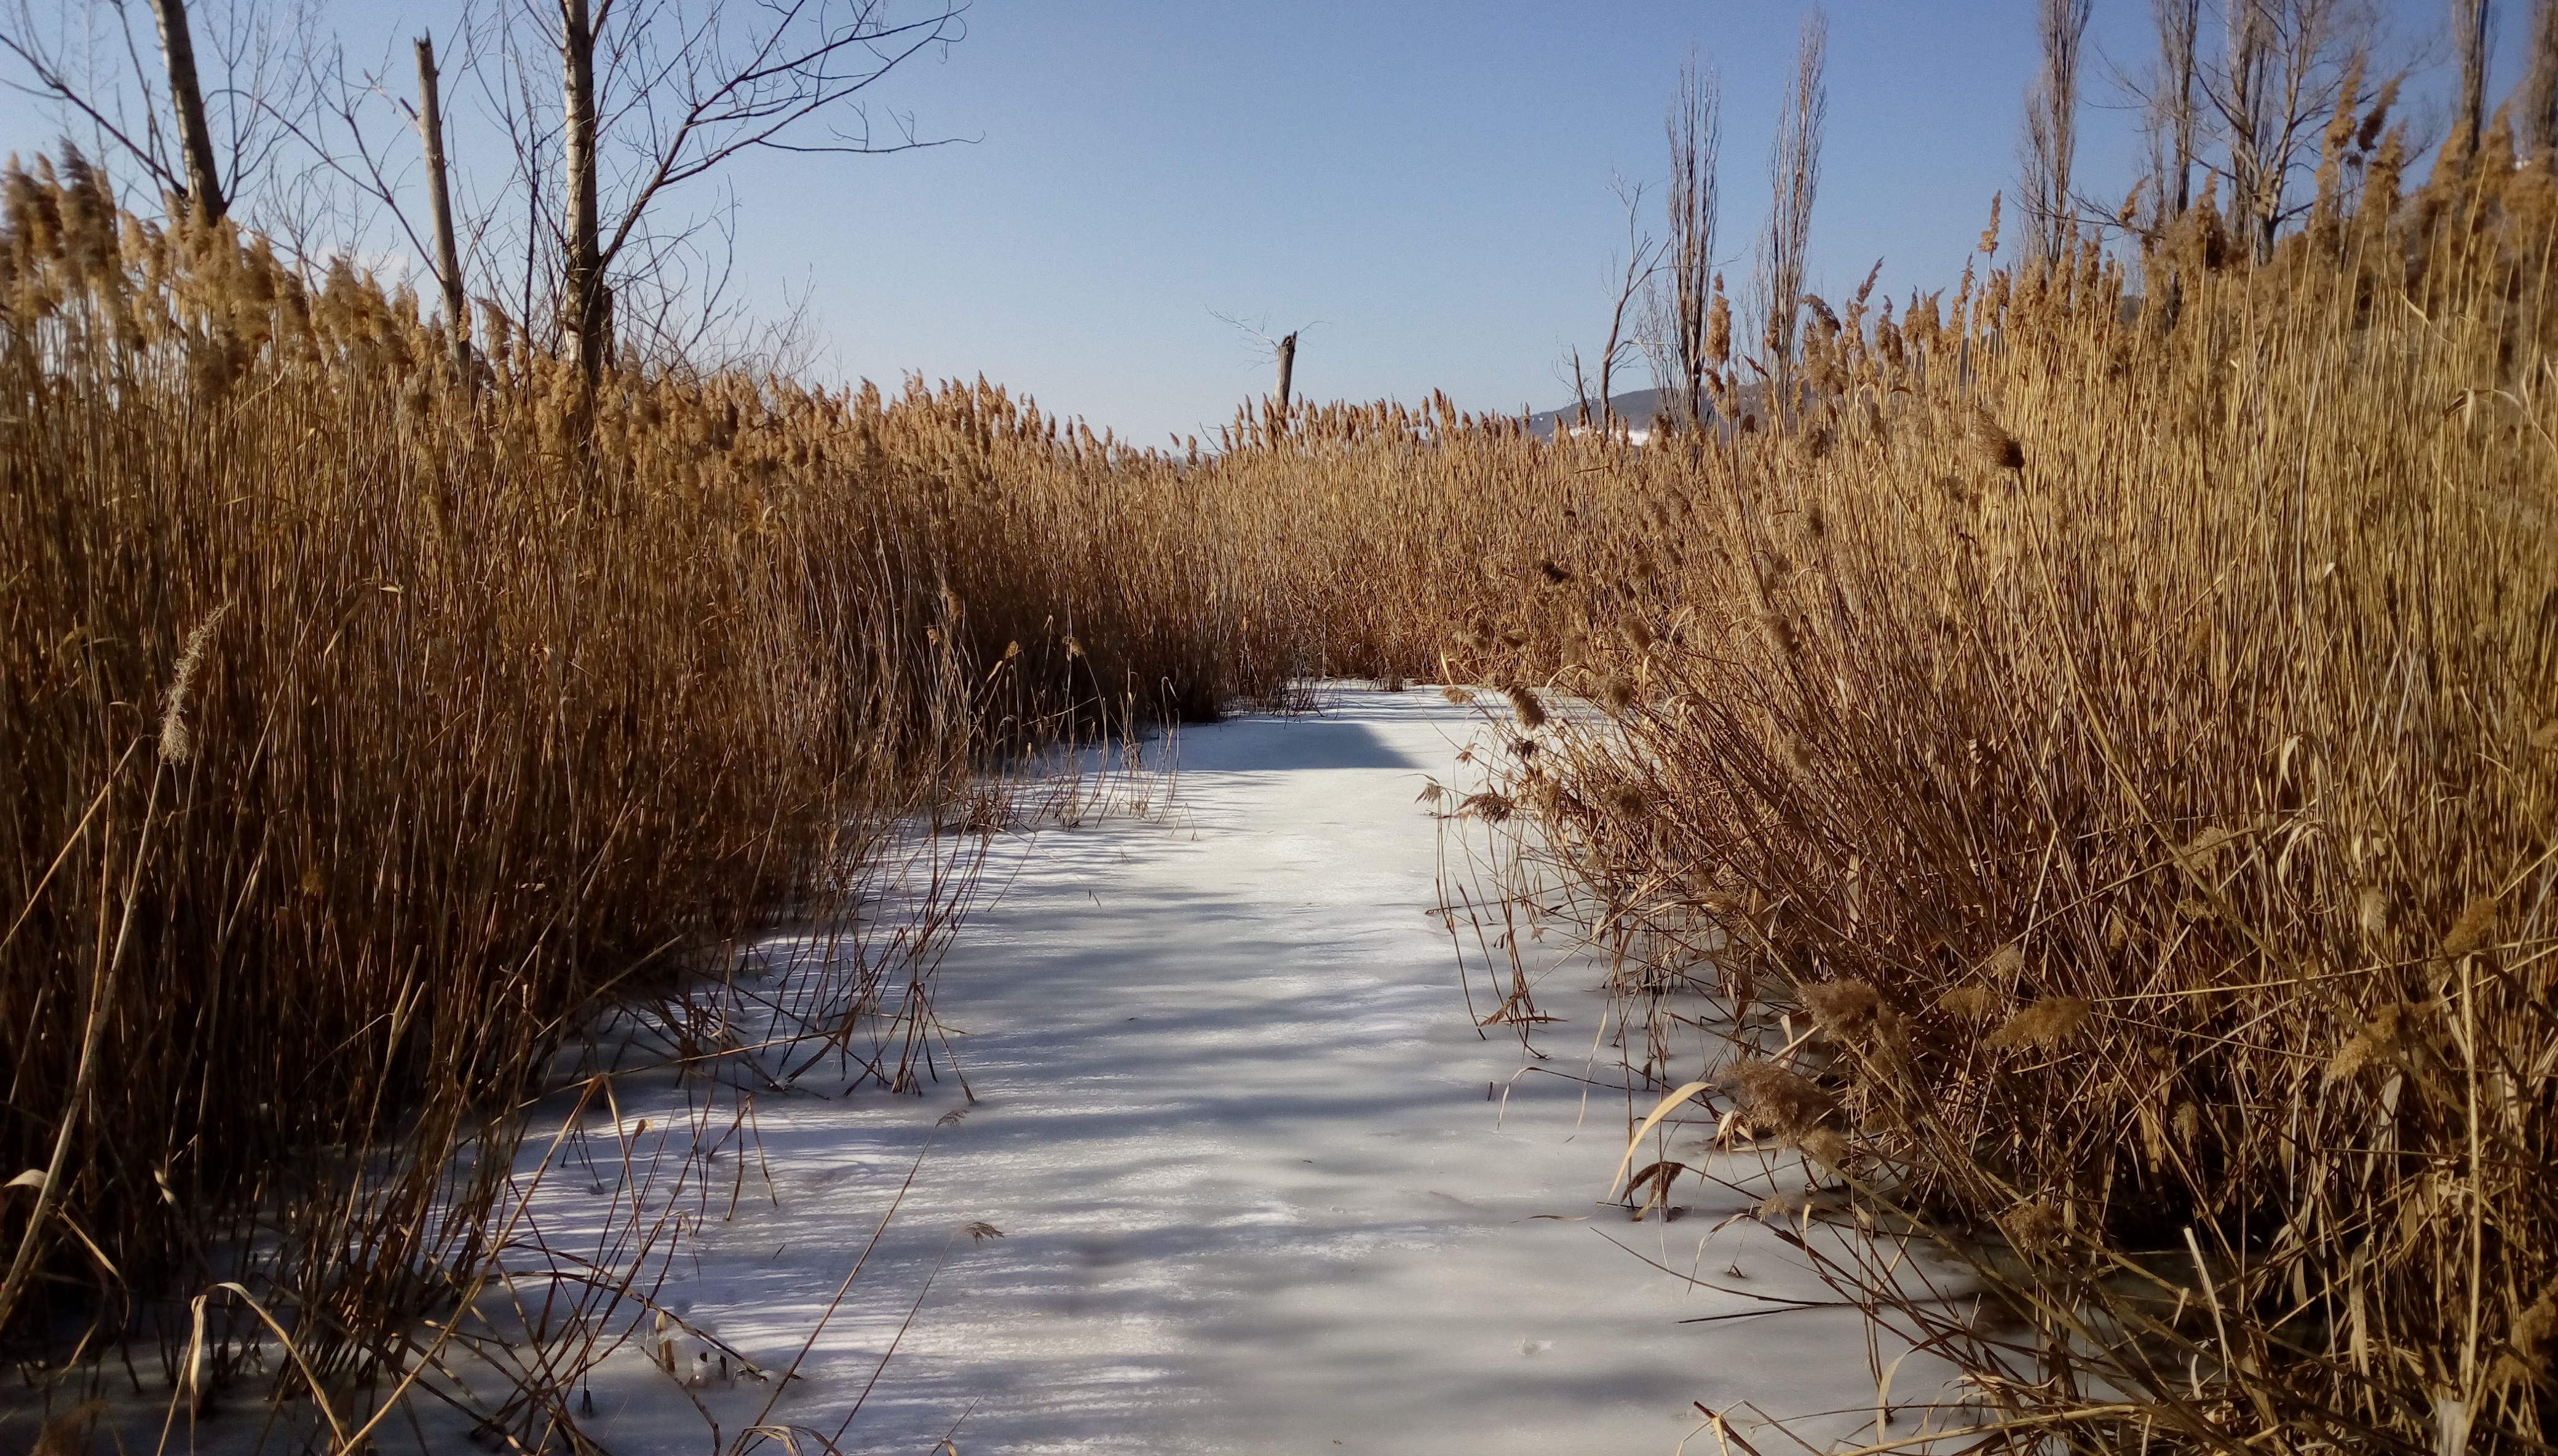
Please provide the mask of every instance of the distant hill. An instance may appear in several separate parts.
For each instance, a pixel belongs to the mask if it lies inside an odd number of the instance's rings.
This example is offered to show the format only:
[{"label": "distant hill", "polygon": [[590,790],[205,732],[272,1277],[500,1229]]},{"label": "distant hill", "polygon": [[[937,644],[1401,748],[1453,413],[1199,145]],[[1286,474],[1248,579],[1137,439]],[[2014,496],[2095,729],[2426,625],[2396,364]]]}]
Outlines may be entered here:
[{"label": "distant hill", "polygon": [[[1647,431],[1654,417],[1662,409],[1662,394],[1656,387],[1615,394],[1612,398],[1615,411],[1639,436]],[[1568,427],[1577,423],[1578,403],[1528,416],[1528,424],[1537,435],[1551,437],[1559,427]],[[1740,386],[1740,403],[1745,410],[1757,407],[1765,386],[1753,383]],[[1710,399],[1703,403],[1709,420],[1716,414]],[[1598,413],[1594,399],[1593,414]]]},{"label": "distant hill", "polygon": [[[1645,429],[1661,406],[1660,390],[1647,388],[1615,394],[1611,400],[1617,414],[1628,421],[1637,430]],[[1550,437],[1559,426],[1570,426],[1577,423],[1578,402],[1528,416],[1528,424],[1535,433]],[[1598,412],[1595,398],[1592,404],[1594,420]]]}]

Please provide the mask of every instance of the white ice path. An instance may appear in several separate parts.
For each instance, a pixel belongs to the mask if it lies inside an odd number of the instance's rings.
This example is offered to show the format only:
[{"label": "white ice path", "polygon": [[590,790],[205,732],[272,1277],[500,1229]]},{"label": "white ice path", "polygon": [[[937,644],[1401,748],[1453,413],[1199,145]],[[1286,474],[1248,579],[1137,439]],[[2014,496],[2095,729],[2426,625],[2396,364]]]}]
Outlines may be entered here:
[{"label": "white ice path", "polygon": [[[1341,690],[1315,715],[1251,717],[1182,733],[1175,801],[1155,812],[1007,838],[988,871],[1001,896],[971,918],[940,971],[938,998],[975,1102],[948,1073],[918,1097],[808,1079],[809,1094],[760,1096],[756,1111],[774,1187],[751,1175],[735,1214],[704,1221],[662,1297],[764,1366],[782,1368],[809,1335],[928,1132],[935,1138],[880,1248],[821,1332],[773,1418],[831,1434],[913,1309],[912,1323],[843,1438],[845,1450],[998,1452],[1671,1453],[1699,1426],[1698,1405],[1830,1415],[1793,1426],[1815,1440],[1869,1441],[1875,1389],[1862,1316],[1836,1307],[1702,1325],[1679,1320],[1752,1308],[1735,1295],[1686,1287],[1613,1243],[1765,1295],[1830,1297],[1760,1226],[1706,1232],[1749,1199],[1685,1188],[1686,1220],[1635,1224],[1602,1200],[1624,1147],[1627,1095],[1548,1075],[1524,1076],[1516,1037],[1471,1024],[1447,928],[1433,918],[1439,825],[1416,796],[1428,781],[1464,782],[1458,755],[1485,720],[1430,693]],[[766,1392],[714,1383],[687,1395],[632,1354],[597,1373],[590,1430],[613,1453],[711,1451],[697,1395],[731,1440]],[[1591,1059],[1603,1003],[1567,971],[1544,993],[1546,1067],[1614,1080],[1614,1052]],[[562,1182],[544,1215],[564,1233],[589,1190]],[[632,1088],[623,1118],[649,1115],[648,1091]],[[1760,1449],[1800,1449],[1768,1431]]]}]

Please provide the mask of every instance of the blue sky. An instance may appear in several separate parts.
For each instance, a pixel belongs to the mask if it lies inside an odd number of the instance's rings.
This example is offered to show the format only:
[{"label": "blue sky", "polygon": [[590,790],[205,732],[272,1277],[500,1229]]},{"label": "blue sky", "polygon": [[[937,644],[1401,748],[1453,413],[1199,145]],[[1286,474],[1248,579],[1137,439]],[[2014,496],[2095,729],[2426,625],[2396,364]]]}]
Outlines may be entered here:
[{"label": "blue sky", "polygon": [[[1417,398],[1439,387],[1467,408],[1552,407],[1569,393],[1555,366],[1569,345],[1594,357],[1605,336],[1626,229],[1612,175],[1646,181],[1665,172],[1662,116],[1691,42],[1721,71],[1725,86],[1725,239],[1738,285],[1766,193],[1765,153],[1797,37],[1799,6],[1754,4],[1047,4],[989,0],[972,10],[967,43],[900,79],[897,96],[925,126],[984,138],[970,145],[829,166],[794,211],[823,242],[794,262],[778,236],[760,243],[777,267],[811,268],[833,367],[854,375],[985,373],[1145,441],[1217,423],[1268,379],[1257,346],[1214,315],[1302,329],[1297,387],[1316,398]],[[1879,256],[1889,284],[1953,278],[2010,169],[2020,95],[2037,63],[2022,2],[1987,5],[1853,4],[1831,10],[1831,124],[1815,234],[1815,287],[1852,288]]]},{"label": "blue sky", "polygon": [[[879,158],[760,156],[735,169],[739,265],[750,299],[768,314],[804,295],[818,337],[815,369],[836,379],[986,376],[1144,443],[1211,428],[1267,383],[1267,357],[1217,314],[1302,333],[1297,387],[1314,398],[1418,398],[1438,387],[1467,409],[1548,408],[1570,394],[1555,369],[1568,346],[1593,356],[1605,335],[1626,228],[1611,177],[1651,180],[1665,172],[1661,117],[1691,44],[1723,76],[1725,253],[1738,289],[1767,194],[1765,159],[1804,7],[1778,3],[1509,3],[1505,0],[1297,0],[1284,6],[1208,0],[974,0],[962,44],[914,62],[875,88],[873,102],[958,144]],[[2020,100],[2036,69],[2031,0],[1830,4],[1830,116],[1812,247],[1815,291],[1850,292],[1879,257],[1887,290],[1951,283],[1983,224],[1990,195],[2012,183]],[[2119,194],[2134,177],[2134,117],[2120,110],[2098,65],[2082,126],[2079,176],[2090,191]],[[444,7],[348,4],[325,11],[358,51],[445,21]],[[2108,62],[2137,69],[2151,49],[2143,0],[2097,0],[2093,46]],[[52,134],[41,111],[0,102],[0,144],[34,151]],[[2440,26],[2439,3],[2404,0],[2392,19],[2411,38]],[[2523,6],[2503,0],[2500,82],[2520,50]]]}]

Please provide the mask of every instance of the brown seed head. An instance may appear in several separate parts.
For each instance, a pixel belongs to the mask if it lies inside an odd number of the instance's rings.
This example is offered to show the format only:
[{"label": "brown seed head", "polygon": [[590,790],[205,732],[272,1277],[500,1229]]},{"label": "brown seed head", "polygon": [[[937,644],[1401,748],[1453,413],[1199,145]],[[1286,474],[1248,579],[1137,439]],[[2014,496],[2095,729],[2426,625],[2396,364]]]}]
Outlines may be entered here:
[{"label": "brown seed head", "polygon": [[2032,1201],[2020,1205],[1998,1220],[2001,1229],[2020,1251],[2030,1253],[2048,1252],[2061,1245],[2066,1236],[2066,1221],[2061,1212],[2046,1202]]},{"label": "brown seed head", "polygon": [[1969,442],[1982,464],[1994,469],[2021,469],[2026,459],[2018,441],[1985,410],[1977,410],[1974,415],[1969,432]]},{"label": "brown seed head", "polygon": [[1523,685],[1513,685],[1505,689],[1505,694],[1520,724],[1531,731],[1540,727],[1548,720],[1547,712],[1533,691]]},{"label": "brown seed head", "polygon": [[1719,369],[1729,361],[1731,355],[1732,327],[1731,307],[1723,289],[1722,277],[1717,274],[1714,291],[1709,305],[1704,358],[1710,366]]},{"label": "brown seed head", "polygon": [[2359,928],[2366,937],[2377,939],[2385,935],[2390,928],[2391,916],[2391,898],[2385,890],[2377,886],[2368,886],[2361,890],[2357,898],[2356,918]]},{"label": "brown seed head", "polygon": [[160,727],[159,752],[164,761],[180,766],[192,759],[194,743],[183,713],[213,632],[227,612],[229,603],[225,601],[191,631],[174,671]]},{"label": "brown seed head", "polygon": [[2002,1016],[2007,1008],[2006,998],[1992,987],[1977,985],[1955,987],[1944,992],[1935,1001],[1939,1008],[1960,1019],[1977,1023],[1986,1023]]},{"label": "brown seed head", "polygon": [[1794,1138],[1793,1143],[1802,1152],[1822,1167],[1838,1173],[1847,1173],[1853,1147],[1847,1137],[1838,1130],[1823,1127],[1813,1129]]},{"label": "brown seed head", "polygon": [[2175,1104],[2170,1113],[2170,1125],[2181,1143],[2191,1149],[2199,1140],[2201,1129],[2201,1117],[2199,1105],[2191,1100],[2182,1100]]},{"label": "brown seed head", "polygon": [[1863,1041],[1875,1032],[1878,1020],[1886,1008],[1877,988],[1862,979],[1804,984],[1798,993],[1817,1027],[1839,1041]]},{"label": "brown seed head", "polygon": [[2055,1050],[2074,1037],[2092,1016],[2092,1004],[2082,997],[2065,996],[2042,998],[2026,1006],[1986,1040],[1993,1047]]},{"label": "brown seed head", "polygon": [[1810,1132],[1835,1109],[1835,1098],[1805,1078],[1768,1062],[1751,1060],[1730,1064],[1717,1075],[1717,1080],[1736,1094],[1757,1120],[1771,1125],[1789,1138],[1798,1138]]},{"label": "brown seed head", "polygon": [[2383,1006],[2369,1018],[2327,1064],[2322,1082],[2333,1084],[2376,1065],[2402,1071],[2420,1070],[2437,1034],[2442,1005],[2433,1001],[2395,1003]]},{"label": "brown seed head", "polygon": [[2443,940],[2439,952],[2445,959],[2457,959],[2473,952],[2487,941],[2496,917],[2497,899],[2493,894],[2480,895],[2469,902]]}]

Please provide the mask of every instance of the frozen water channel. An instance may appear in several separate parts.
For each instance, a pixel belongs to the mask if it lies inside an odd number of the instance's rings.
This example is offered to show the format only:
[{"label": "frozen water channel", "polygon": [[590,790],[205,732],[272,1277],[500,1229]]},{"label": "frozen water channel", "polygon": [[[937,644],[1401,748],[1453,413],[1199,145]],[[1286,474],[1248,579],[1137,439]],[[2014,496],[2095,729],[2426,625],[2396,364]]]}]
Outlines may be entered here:
[{"label": "frozen water channel", "polygon": [[[859,1396],[844,1450],[997,1452],[1672,1453],[1700,1426],[1699,1405],[1831,1415],[1794,1429],[1851,1445],[1873,1438],[1867,1335],[1855,1310],[1809,1309],[1727,1323],[1678,1323],[1751,1305],[1662,1275],[1629,1250],[1768,1294],[1828,1297],[1758,1225],[1707,1231],[1750,1199],[1685,1191],[1690,1218],[1634,1224],[1603,1198],[1625,1145],[1626,1093],[1551,1075],[1524,1076],[1516,1036],[1472,1025],[1437,903],[1438,824],[1416,797],[1428,782],[1465,783],[1458,755],[1484,720],[1432,693],[1340,690],[1317,715],[1248,718],[1182,734],[1175,795],[1151,813],[1005,837],[988,869],[989,893],[941,966],[937,1002],[975,1099],[970,1105],[947,1064],[923,1096],[830,1086],[757,1100],[764,1163],[731,1213],[715,1198],[659,1296],[758,1364],[780,1370],[819,1331],[771,1419],[830,1434]],[[682,1391],[630,1351],[596,1374],[589,1430],[611,1452],[700,1452],[731,1443],[770,1391],[718,1383]],[[1594,1050],[1603,1003],[1567,968],[1544,994],[1546,1067],[1613,1083],[1616,1054]],[[877,1250],[830,1317],[828,1304],[928,1135],[933,1141]],[[573,1236],[584,1178],[540,1199],[551,1237]],[[682,1113],[684,1092],[634,1089],[620,1102],[629,1119]]]}]

